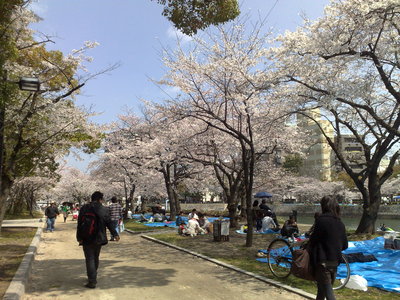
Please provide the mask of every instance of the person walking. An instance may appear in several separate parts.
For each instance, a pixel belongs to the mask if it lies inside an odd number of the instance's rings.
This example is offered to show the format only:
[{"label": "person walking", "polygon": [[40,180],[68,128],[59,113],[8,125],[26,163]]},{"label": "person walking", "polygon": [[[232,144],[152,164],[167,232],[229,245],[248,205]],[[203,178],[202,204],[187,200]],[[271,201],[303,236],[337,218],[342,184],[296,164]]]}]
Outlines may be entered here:
[{"label": "person walking", "polygon": [[70,207],[66,204],[61,207],[61,208],[64,220],[64,224],[66,221],[70,211]]},{"label": "person walking", "polygon": [[[90,288],[95,288],[97,284],[97,272],[99,265],[99,257],[102,246],[107,244],[108,242],[106,231],[106,226],[110,231],[117,242],[120,238],[110,217],[109,210],[102,205],[103,199],[103,193],[97,191],[92,194],[90,203],[83,205],[79,212],[76,236],[79,245],[82,245],[85,259],[88,281],[85,287]],[[91,224],[89,232],[87,230],[88,220]]]},{"label": "person walking", "polygon": [[334,300],[335,298],[332,287],[332,284],[335,279],[337,271],[337,267],[341,258],[341,252],[348,248],[348,242],[346,234],[345,226],[340,218],[340,208],[338,202],[333,198],[329,196],[324,196],[320,202],[322,214],[316,218],[314,228],[309,240],[310,252],[310,257],[312,265],[313,265],[318,288],[316,300],[321,300],[325,299],[330,300]]},{"label": "person walking", "polygon": [[46,222],[47,224],[46,232],[53,232],[55,227],[55,221],[56,217],[60,214],[55,202],[53,202],[46,208],[45,213],[45,215],[47,218]]},{"label": "person walking", "polygon": [[[108,207],[110,213],[110,217],[113,225],[116,230],[116,231],[119,236],[119,223],[122,218],[122,208],[120,204],[118,202],[116,197],[114,195],[111,199],[111,203],[112,202]],[[115,239],[115,237],[110,231],[111,235],[110,241],[114,241]]]}]

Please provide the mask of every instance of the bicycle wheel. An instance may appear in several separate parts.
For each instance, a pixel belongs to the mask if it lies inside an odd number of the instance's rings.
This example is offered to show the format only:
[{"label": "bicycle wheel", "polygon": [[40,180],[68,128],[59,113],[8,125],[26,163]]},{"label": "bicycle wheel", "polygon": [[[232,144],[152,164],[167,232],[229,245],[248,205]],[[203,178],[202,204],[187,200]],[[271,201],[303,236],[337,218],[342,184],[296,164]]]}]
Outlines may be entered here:
[{"label": "bicycle wheel", "polygon": [[342,262],[339,264],[336,278],[332,286],[333,286],[333,289],[336,290],[343,288],[348,282],[350,277],[350,267],[347,258],[345,254],[342,254]]},{"label": "bicycle wheel", "polygon": [[268,249],[267,256],[269,269],[270,269],[273,275],[279,278],[284,278],[289,277],[292,263],[292,248],[286,240],[278,238],[274,240],[269,244]]}]

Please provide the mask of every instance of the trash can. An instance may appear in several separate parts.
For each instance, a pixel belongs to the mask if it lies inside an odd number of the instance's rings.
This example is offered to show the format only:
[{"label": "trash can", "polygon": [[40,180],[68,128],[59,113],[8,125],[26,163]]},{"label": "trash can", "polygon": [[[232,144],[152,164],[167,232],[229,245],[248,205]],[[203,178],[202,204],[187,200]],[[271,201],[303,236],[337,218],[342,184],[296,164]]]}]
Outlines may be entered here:
[{"label": "trash can", "polygon": [[229,241],[229,233],[230,221],[227,219],[218,219],[220,220],[215,220],[213,223],[213,233],[214,241],[220,242],[221,241]]}]

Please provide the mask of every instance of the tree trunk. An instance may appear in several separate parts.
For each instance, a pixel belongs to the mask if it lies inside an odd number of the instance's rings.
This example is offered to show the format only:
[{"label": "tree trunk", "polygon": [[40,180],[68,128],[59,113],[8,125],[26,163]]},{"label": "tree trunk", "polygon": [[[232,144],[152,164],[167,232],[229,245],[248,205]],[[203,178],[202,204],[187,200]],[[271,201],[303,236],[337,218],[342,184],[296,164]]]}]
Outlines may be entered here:
[{"label": "tree trunk", "polygon": [[230,228],[237,228],[238,224],[237,215],[237,201],[233,201],[230,203],[228,203],[228,216],[230,219]]},{"label": "tree trunk", "polygon": [[244,173],[244,185],[246,200],[246,204],[247,222],[248,230],[246,236],[246,247],[251,247],[253,240],[253,216],[251,212],[252,206],[252,194],[253,174],[252,174],[254,167],[254,156],[252,155],[250,150],[244,149],[242,157],[243,157]]},{"label": "tree trunk", "polygon": [[7,177],[3,176],[1,184],[0,193],[0,232],[1,234],[1,229],[2,223],[4,219],[5,213],[7,208],[6,206],[8,197],[9,197],[10,192],[12,185],[12,181],[10,181]]},{"label": "tree trunk", "polygon": [[170,208],[170,216],[171,220],[175,220],[176,218],[176,217],[181,210],[180,202],[178,196],[178,194],[176,190],[176,187],[173,188],[173,192],[174,198],[175,208],[173,209]]},{"label": "tree trunk", "polygon": [[381,200],[381,193],[377,178],[371,178],[370,176],[368,183],[368,193],[363,195],[363,213],[359,224],[356,230],[356,233],[371,233],[371,234],[375,233],[376,227],[376,220],[378,216],[379,209]]},{"label": "tree trunk", "polygon": [[162,171],[164,178],[165,185],[170,205],[170,219],[175,221],[175,217],[177,213],[177,206],[178,208],[176,194],[174,191],[173,185],[171,181],[171,166],[168,164],[164,164],[166,165],[162,166]]}]

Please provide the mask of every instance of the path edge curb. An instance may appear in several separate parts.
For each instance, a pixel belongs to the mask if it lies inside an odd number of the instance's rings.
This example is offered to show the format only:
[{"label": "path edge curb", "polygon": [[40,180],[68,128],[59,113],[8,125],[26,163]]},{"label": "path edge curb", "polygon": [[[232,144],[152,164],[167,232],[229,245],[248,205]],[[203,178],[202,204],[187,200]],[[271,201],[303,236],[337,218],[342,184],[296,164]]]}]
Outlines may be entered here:
[{"label": "path edge curb", "polygon": [[315,299],[316,295],[309,293],[297,288],[292,287],[288,285],[283,284],[275,280],[270,279],[260,275],[247,271],[226,263],[217,260],[201,254],[197,253],[175,245],[162,241],[146,235],[141,234],[141,237],[147,240],[167,246],[187,253],[202,259],[209,261],[218,265],[252,277],[256,279],[266,283],[283,289],[301,296],[308,299],[313,300]]},{"label": "path edge curb", "polygon": [[41,235],[43,231],[43,227],[38,227],[35,235],[32,240],[32,241],[25,254],[6,292],[3,297],[3,300],[19,300],[23,296],[25,292],[25,288],[28,282],[33,262],[41,239]]}]

